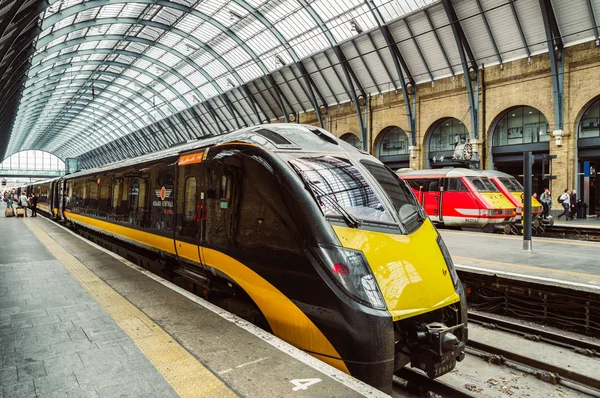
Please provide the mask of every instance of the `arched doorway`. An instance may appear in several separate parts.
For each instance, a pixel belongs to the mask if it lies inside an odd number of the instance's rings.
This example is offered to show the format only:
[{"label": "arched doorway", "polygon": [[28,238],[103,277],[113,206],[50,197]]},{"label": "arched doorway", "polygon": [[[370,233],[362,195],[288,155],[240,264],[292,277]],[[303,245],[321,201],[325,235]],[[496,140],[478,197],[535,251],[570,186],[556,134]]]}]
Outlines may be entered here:
[{"label": "arched doorway", "polygon": [[409,143],[408,136],[404,130],[396,126],[390,126],[381,131],[378,137],[376,147],[376,156],[385,164],[392,169],[395,170],[409,167],[409,150],[408,152]]},{"label": "arched doorway", "polygon": [[[533,192],[538,194],[548,187],[549,180],[542,180],[542,168],[543,156],[549,154],[550,129],[549,124],[544,114],[535,108],[528,106],[517,106],[504,111],[497,118],[492,130],[491,141],[491,168],[513,175],[521,182],[523,182],[523,152],[531,151],[534,156],[533,173]],[[546,173],[550,172],[550,165],[546,165]]]},{"label": "arched doorway", "polygon": [[426,147],[427,149],[427,162],[426,167],[430,168],[453,167],[467,167],[469,164],[455,158],[455,152],[464,146],[468,141],[470,136],[468,131],[462,122],[456,118],[448,117],[440,120],[433,125],[427,135]]},{"label": "arched doorway", "polygon": [[587,214],[600,214],[600,184],[596,184],[597,173],[597,169],[600,164],[600,97],[598,97],[587,106],[580,119],[577,130],[578,134],[577,147],[578,159],[579,197],[589,206]]},{"label": "arched doorway", "polygon": [[357,148],[362,150],[362,140],[356,135],[352,133],[345,133],[339,138]]}]

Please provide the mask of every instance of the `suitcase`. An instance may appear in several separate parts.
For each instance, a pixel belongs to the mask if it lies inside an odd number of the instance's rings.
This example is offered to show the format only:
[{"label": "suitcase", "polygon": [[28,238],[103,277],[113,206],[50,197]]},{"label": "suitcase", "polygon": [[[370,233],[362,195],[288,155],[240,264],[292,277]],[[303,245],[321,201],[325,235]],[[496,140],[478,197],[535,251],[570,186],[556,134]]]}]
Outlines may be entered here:
[{"label": "suitcase", "polygon": [[13,217],[14,215],[14,209],[12,208],[6,208],[5,213],[5,217]]},{"label": "suitcase", "polygon": [[17,208],[16,211],[16,216],[19,217],[24,217],[25,215],[25,209],[23,208]]}]

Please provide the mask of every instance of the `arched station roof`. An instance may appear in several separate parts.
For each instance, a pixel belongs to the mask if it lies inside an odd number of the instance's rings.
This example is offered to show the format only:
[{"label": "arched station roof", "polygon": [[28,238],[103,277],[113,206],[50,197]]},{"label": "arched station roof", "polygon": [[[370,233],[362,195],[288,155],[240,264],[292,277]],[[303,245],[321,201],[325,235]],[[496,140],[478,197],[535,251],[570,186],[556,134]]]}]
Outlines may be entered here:
[{"label": "arched station roof", "polygon": [[361,96],[399,89],[407,92],[412,85],[462,73],[483,64],[487,66],[548,51],[547,26],[552,26],[552,45],[567,45],[598,38],[599,0],[335,0],[0,0],[0,127],[0,156],[28,149],[43,149],[65,158],[79,156],[85,165],[134,155],[205,135],[216,134],[277,119],[295,120],[298,113],[351,101],[358,103]]}]

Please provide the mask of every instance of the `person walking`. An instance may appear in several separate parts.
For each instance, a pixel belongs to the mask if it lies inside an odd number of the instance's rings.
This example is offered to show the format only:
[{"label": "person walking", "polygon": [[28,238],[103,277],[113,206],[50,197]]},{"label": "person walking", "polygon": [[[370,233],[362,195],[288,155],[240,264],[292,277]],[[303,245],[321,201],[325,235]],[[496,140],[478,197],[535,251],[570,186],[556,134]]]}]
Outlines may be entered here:
[{"label": "person walking", "polygon": [[27,195],[26,197],[24,190],[19,197],[18,205],[24,209],[24,217],[27,217],[27,212],[28,202]]},{"label": "person walking", "polygon": [[39,198],[37,193],[35,194],[33,194],[30,200],[31,207],[32,213],[32,217],[36,217],[37,215],[37,205]]},{"label": "person walking", "polygon": [[564,215],[568,216],[568,215],[570,208],[570,191],[569,189],[565,189],[558,199],[559,203],[561,203],[561,204],[563,208],[563,212],[558,215],[557,218],[558,219]]},{"label": "person walking", "polygon": [[542,194],[540,196],[540,200],[543,207],[543,211],[542,216],[543,219],[548,219],[548,215],[552,204],[551,194],[548,188],[546,188]]},{"label": "person walking", "polygon": [[575,217],[577,210],[576,206],[577,200],[576,190],[574,189],[573,189],[570,194],[569,203],[570,201],[570,211],[567,220],[573,220]]}]

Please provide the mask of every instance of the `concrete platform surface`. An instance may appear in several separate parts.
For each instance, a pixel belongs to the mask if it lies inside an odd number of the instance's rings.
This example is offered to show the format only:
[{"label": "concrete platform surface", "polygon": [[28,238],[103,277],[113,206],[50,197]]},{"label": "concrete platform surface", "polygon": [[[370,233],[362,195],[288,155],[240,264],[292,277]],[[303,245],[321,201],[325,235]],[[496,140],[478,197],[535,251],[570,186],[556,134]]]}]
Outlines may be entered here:
[{"label": "concrete platform surface", "polygon": [[520,275],[534,279],[538,282],[556,285],[567,285],[585,290],[600,291],[600,242],[586,242],[570,240],[534,237],[532,241],[533,250],[529,252],[523,250],[523,237],[439,229],[444,240],[458,269],[478,271],[503,272],[513,276]]},{"label": "concrete platform surface", "polygon": [[0,231],[4,231],[0,245],[0,397],[105,397],[126,396],[163,397],[180,396],[217,397],[236,396],[259,397],[376,397],[384,394],[306,354],[256,327],[141,269],[116,255],[89,242],[58,225],[41,217],[22,219],[0,217]]}]

